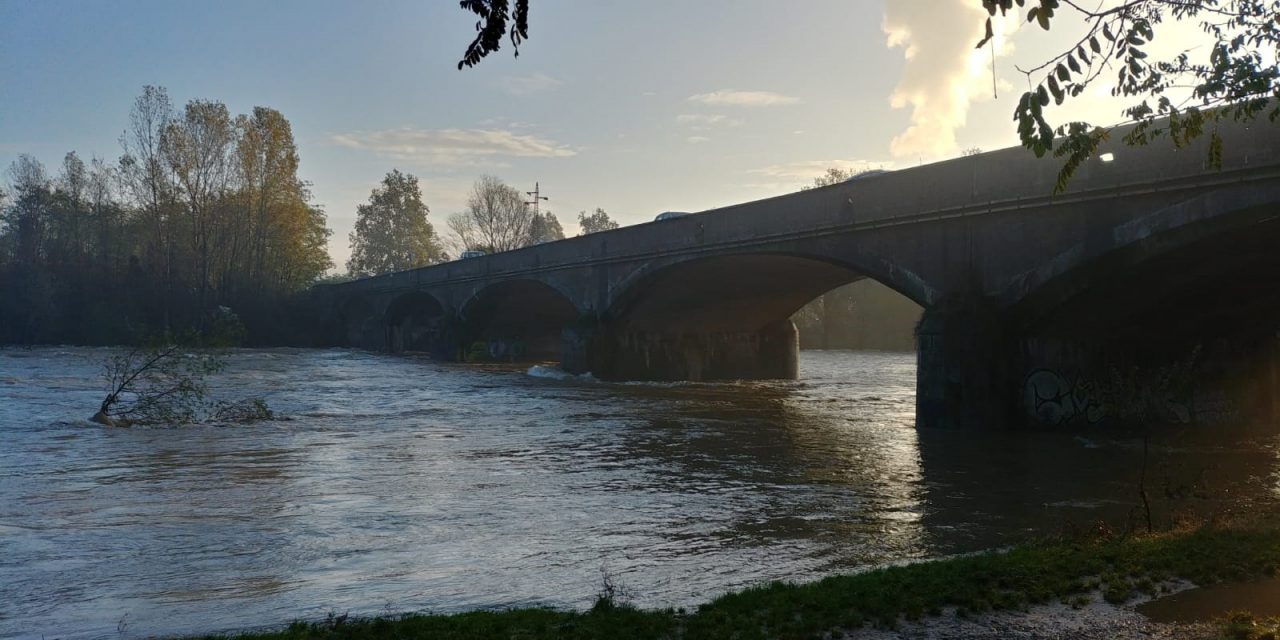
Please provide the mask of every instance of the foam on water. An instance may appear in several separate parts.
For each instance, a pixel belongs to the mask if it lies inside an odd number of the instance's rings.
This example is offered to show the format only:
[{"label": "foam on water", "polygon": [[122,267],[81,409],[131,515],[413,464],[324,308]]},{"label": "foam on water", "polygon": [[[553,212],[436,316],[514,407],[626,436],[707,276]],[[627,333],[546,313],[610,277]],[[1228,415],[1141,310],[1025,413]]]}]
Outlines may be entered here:
[{"label": "foam on water", "polygon": [[564,371],[555,366],[543,365],[540,364],[531,366],[526,372],[529,377],[566,381],[599,382],[590,372],[582,374],[572,374]]}]

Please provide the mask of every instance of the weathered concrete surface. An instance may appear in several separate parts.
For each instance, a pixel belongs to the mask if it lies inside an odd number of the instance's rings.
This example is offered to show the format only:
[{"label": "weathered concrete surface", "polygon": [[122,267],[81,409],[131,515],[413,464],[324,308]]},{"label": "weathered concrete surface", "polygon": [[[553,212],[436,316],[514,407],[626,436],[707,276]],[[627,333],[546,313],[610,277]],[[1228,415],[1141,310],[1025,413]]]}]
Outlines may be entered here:
[{"label": "weathered concrete surface", "polygon": [[[1147,352],[1189,352],[1227,327],[1237,351],[1262,350],[1280,325],[1276,283],[1280,206],[1280,127],[1225,127],[1222,171],[1206,169],[1203,145],[1176,151],[1165,145],[1131,148],[1112,144],[1113,162],[1090,161],[1080,168],[1065,194],[1051,195],[1060,162],[1009,149],[890,173],[876,177],[494,255],[330,286],[332,317],[323,319],[334,344],[393,350],[414,348],[454,359],[485,349],[504,358],[559,358],[565,368],[611,379],[708,379],[794,376],[794,352],[785,321],[806,302],[837,286],[869,276],[926,307],[919,340],[919,423],[930,425],[980,427],[1039,421],[1041,413],[1033,408],[1052,370],[1061,380],[1103,375],[1118,362],[1155,371],[1167,365]],[[1248,312],[1212,313],[1181,328],[1167,321],[1170,313],[1203,312],[1207,294],[1219,312],[1248,307]]]}]

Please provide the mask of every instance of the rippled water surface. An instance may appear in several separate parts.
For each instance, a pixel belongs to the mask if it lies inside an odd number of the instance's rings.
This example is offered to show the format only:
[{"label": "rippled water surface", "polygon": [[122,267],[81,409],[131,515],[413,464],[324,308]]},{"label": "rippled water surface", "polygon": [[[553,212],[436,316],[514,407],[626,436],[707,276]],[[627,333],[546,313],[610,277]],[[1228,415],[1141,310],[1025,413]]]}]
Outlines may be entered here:
[{"label": "rippled water surface", "polygon": [[[723,384],[609,384],[557,375],[548,368],[463,366],[344,350],[248,350],[235,352],[213,386],[218,397],[262,396],[285,420],[250,425],[118,429],[86,422],[104,394],[98,375],[105,349],[0,349],[0,637],[136,637],[253,628],[337,612],[442,611],[523,605],[587,606],[606,572],[641,606],[693,605],[725,591],[769,580],[805,580],[869,565],[988,547],[1091,518],[1123,518],[1134,506],[1139,443],[1120,434],[918,432],[914,427],[914,355],[893,353],[803,352],[800,381]],[[1268,499],[1276,483],[1276,438],[1184,430],[1155,442],[1151,484],[1174,491],[1188,482],[1215,494]]]}]

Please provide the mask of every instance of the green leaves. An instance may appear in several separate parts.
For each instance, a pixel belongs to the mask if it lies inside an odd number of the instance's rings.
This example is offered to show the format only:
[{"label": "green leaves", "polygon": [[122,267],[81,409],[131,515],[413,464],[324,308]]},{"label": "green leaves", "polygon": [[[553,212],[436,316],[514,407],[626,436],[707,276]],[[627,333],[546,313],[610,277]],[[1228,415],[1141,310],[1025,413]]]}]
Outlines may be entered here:
[{"label": "green leaves", "polygon": [[619,227],[618,223],[612,220],[604,209],[597,207],[593,213],[589,214],[585,211],[580,212],[578,219],[582,235],[615,229]]},{"label": "green leaves", "polygon": [[977,44],[975,48],[980,48],[993,38],[993,29],[991,17],[995,16],[998,12],[1002,16],[1007,14],[1013,7],[1015,3],[1020,7],[1025,5],[1025,0],[982,0],[983,7],[987,12],[989,17],[985,20],[985,29],[984,36]]},{"label": "green leaves", "polygon": [[[464,54],[463,59],[456,64],[458,69],[475,66],[488,54],[500,49],[502,39],[504,35],[509,35],[515,57],[519,55],[518,47],[521,42],[528,38],[528,0],[514,0],[514,4],[509,0],[460,0],[459,4],[461,8],[476,14],[479,18],[475,26],[477,35]],[[511,26],[509,32],[507,26],[510,20]]]},{"label": "green leaves", "polygon": [[1210,141],[1208,151],[1208,159],[1207,163],[1209,167],[1220,171],[1222,167],[1223,153],[1223,142],[1219,132],[1215,129],[1210,136]]},{"label": "green leaves", "polygon": [[429,210],[423,201],[418,177],[392,169],[384,178],[380,186],[372,189],[368,203],[357,206],[355,230],[350,234],[352,253],[347,265],[348,271],[354,275],[367,276],[406,270],[441,261],[443,251],[436,233],[427,218]]},{"label": "green leaves", "polygon": [[1046,83],[1050,92],[1053,96],[1056,105],[1061,105],[1065,98],[1065,94],[1059,85],[1057,78],[1051,76]]},{"label": "green leaves", "polygon": [[[1122,112],[1136,124],[1124,138],[1125,144],[1144,144],[1166,134],[1178,149],[1207,134],[1206,167],[1221,168],[1224,143],[1212,125],[1224,118],[1245,122],[1266,115],[1269,120],[1280,124],[1280,69],[1269,54],[1280,50],[1280,0],[1133,0],[1092,9],[1069,5],[1087,23],[1084,31],[1073,45],[1026,73],[1032,86],[1022,97],[1014,113],[1019,140],[1039,157],[1050,151],[1065,161],[1054,191],[1063,190],[1072,173],[1088,159],[1108,132],[1079,121],[1055,129],[1049,122],[1045,107],[1062,105],[1069,98],[1078,96],[1106,69],[1115,74],[1112,95],[1137,97],[1140,101]],[[1215,42],[1212,47],[1189,49],[1161,58],[1148,49],[1156,36],[1156,26],[1168,19],[1198,21],[1202,32]],[[1058,0],[1017,1],[1016,6],[1030,5],[1025,19],[1049,30],[1061,7]],[[1015,3],[992,1],[983,4],[991,16],[1011,10]],[[1177,104],[1165,94],[1176,88],[1190,87],[1190,99]]]},{"label": "green leaves", "polygon": [[1035,93],[1029,92],[1024,93],[1015,112],[1014,118],[1018,123],[1018,129],[1019,137],[1025,147],[1031,150],[1039,157],[1052,149],[1053,141],[1053,129],[1044,118],[1042,108],[1049,104],[1049,96],[1044,86],[1040,86]]},{"label": "green leaves", "polygon": [[1028,22],[1036,21],[1042,29],[1048,31],[1051,26],[1051,21],[1059,4],[1057,0],[1040,0],[1039,6],[1033,8],[1028,11],[1027,18]]},{"label": "green leaves", "polygon": [[1062,193],[1065,189],[1075,171],[1087,160],[1095,154],[1099,145],[1109,138],[1109,132],[1099,127],[1094,127],[1084,122],[1072,122],[1059,129],[1058,133],[1063,136],[1062,142],[1053,153],[1055,157],[1066,159],[1058,174],[1053,193]]},{"label": "green leaves", "polygon": [[985,30],[984,37],[979,41],[975,47],[979,49],[983,47],[986,43],[992,39],[994,35],[992,22],[991,18],[987,18],[985,22]]}]

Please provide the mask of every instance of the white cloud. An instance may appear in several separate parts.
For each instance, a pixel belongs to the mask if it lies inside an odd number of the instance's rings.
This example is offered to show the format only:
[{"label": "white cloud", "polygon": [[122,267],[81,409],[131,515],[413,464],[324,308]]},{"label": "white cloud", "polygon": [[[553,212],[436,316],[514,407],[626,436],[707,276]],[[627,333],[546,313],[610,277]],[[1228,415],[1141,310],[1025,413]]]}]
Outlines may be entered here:
[{"label": "white cloud", "polygon": [[562,81],[542,73],[535,73],[527,76],[507,76],[500,79],[497,83],[501,89],[512,95],[526,95],[554,89],[564,84]]},{"label": "white cloud", "polygon": [[702,136],[690,136],[685,140],[689,143],[694,144],[709,142],[710,138]]},{"label": "white cloud", "polygon": [[862,171],[876,169],[887,169],[892,166],[892,162],[859,160],[812,160],[777,164],[758,169],[750,170],[749,173],[778,178],[795,179],[805,181],[809,181],[824,174],[830,167],[845,170]]},{"label": "white cloud", "polygon": [[392,158],[424,164],[456,166],[501,165],[500,158],[519,157],[562,157],[576,155],[576,150],[553,141],[531,135],[517,134],[503,129],[424,129],[403,128],[389,130],[341,134],[332,136],[331,140],[339,145],[369,151]]},{"label": "white cloud", "polygon": [[[975,50],[974,45],[982,37],[986,13],[979,4],[970,0],[894,0],[885,3],[883,27],[889,48],[902,48],[906,63],[902,77],[889,98],[893,108],[912,108],[911,125],[891,141],[890,152],[897,157],[936,157],[949,155],[957,149],[955,131],[964,126],[970,103],[990,92],[990,49]],[[1000,56],[1008,53],[1002,20],[996,19],[995,46]]]},{"label": "white cloud", "polygon": [[767,91],[754,91],[721,90],[713,92],[698,94],[689,97],[688,101],[711,105],[745,106],[751,107],[785,105],[799,103],[800,98]]},{"label": "white cloud", "polygon": [[482,119],[478,124],[487,129],[507,129],[511,130],[518,129],[530,129],[536,127],[531,123],[523,122],[500,117]]},{"label": "white cloud", "polygon": [[676,117],[677,123],[690,127],[696,130],[704,130],[716,126],[739,126],[744,124],[744,120],[737,118],[731,118],[722,114],[681,114]]}]

